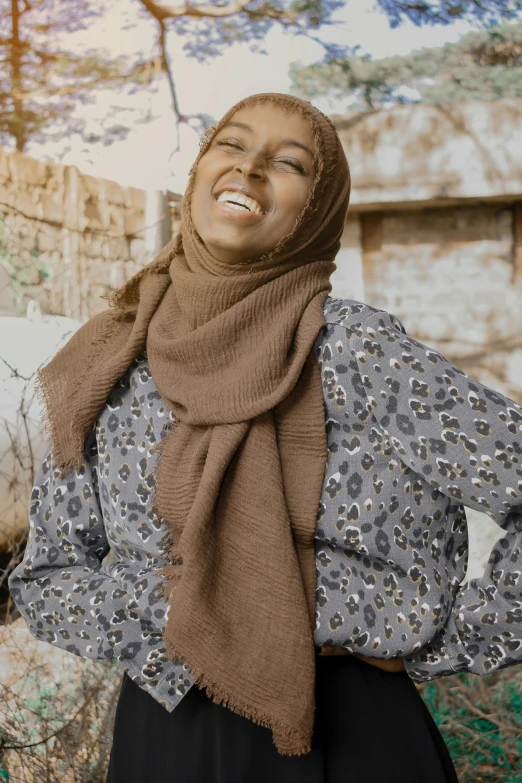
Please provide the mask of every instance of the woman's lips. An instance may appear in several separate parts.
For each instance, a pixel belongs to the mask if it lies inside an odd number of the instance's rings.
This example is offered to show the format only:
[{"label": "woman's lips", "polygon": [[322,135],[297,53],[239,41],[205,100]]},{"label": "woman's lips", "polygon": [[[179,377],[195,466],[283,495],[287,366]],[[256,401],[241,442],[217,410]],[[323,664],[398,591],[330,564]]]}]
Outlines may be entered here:
[{"label": "woman's lips", "polygon": [[219,216],[229,220],[232,220],[240,224],[251,224],[259,222],[265,217],[264,213],[259,214],[240,207],[236,208],[225,201],[217,201],[216,199],[212,199],[214,208]]},{"label": "woman's lips", "polygon": [[240,192],[233,190],[228,190],[226,189],[217,195],[217,201],[232,204],[232,207],[238,209],[248,209],[248,211],[260,214],[264,211],[263,208],[257,199],[244,192]]}]

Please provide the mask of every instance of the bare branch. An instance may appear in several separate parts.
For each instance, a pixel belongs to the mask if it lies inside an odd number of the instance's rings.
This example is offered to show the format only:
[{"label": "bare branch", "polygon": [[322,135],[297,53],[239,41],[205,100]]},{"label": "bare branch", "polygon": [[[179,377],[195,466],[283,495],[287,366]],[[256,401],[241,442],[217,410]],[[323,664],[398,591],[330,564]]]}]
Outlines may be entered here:
[{"label": "bare branch", "polygon": [[[161,70],[166,74],[176,123],[177,141],[176,148],[172,151],[177,152],[180,148],[180,123],[187,123],[192,119],[202,119],[197,115],[187,115],[182,112],[179,105],[176,88],[168,55],[167,48],[167,29],[164,18],[150,11],[158,23],[159,31],[158,43],[160,50],[160,56]],[[148,0],[140,0],[149,11]]]},{"label": "bare branch", "polygon": [[159,43],[161,54],[161,62],[163,71],[166,73],[172,102],[172,107],[174,111],[176,119],[177,143],[175,152],[180,149],[180,135],[179,126],[181,122],[187,122],[187,117],[181,113],[179,106],[175,85],[170,64],[168,57],[166,45],[166,39],[167,33],[165,24],[163,20],[157,20],[160,28]]},{"label": "bare branch", "polygon": [[159,21],[164,21],[171,18],[176,18],[189,16],[197,18],[224,18],[238,14],[246,10],[252,0],[241,0],[226,6],[196,5],[164,6],[152,0],[139,0],[147,11]]},{"label": "bare branch", "polygon": [[93,697],[99,693],[100,686],[104,679],[100,679],[92,689],[84,701],[79,708],[70,719],[56,730],[45,737],[39,740],[33,742],[21,744],[3,745],[3,750],[17,749],[17,750],[30,748],[47,743],[49,740],[63,732],[76,721],[76,720],[89,704]]}]

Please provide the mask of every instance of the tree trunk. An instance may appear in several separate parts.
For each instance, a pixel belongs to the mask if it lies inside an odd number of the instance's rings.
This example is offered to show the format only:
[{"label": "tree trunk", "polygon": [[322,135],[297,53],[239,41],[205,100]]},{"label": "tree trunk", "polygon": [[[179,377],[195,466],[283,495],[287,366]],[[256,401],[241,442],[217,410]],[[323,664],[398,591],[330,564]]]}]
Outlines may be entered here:
[{"label": "tree trunk", "polygon": [[26,142],[24,123],[24,111],[23,102],[20,96],[22,89],[21,66],[21,46],[19,26],[20,16],[20,10],[18,4],[19,0],[11,0],[12,33],[11,42],[11,76],[13,95],[13,102],[14,116],[11,132],[15,139],[16,145],[16,149],[21,152],[24,150]]}]

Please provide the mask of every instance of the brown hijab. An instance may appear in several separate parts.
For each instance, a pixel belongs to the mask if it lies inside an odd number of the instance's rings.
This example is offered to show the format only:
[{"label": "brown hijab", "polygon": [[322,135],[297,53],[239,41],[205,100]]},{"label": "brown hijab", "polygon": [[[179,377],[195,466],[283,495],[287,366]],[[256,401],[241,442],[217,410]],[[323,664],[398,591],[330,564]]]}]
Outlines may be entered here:
[{"label": "brown hijab", "polygon": [[[155,508],[168,533],[165,546],[170,564],[164,570],[165,597],[171,603],[164,636],[168,656],[187,664],[198,684],[217,702],[272,730],[275,745],[281,754],[302,754],[310,751],[314,716],[315,654],[313,640],[316,578],[314,536],[327,456],[324,406],[319,368],[312,348],[324,322],[323,305],[329,292],[349,200],[350,180],[348,165],[333,123],[310,104],[288,95],[266,93],[241,100],[206,134],[191,173],[182,208],[182,224],[178,236],[109,299],[111,307],[84,324],[52,361],[39,372],[38,385],[47,410],[47,431],[52,443],[55,465],[63,472],[82,463],[85,440],[113,388],[136,356],[146,348],[150,370],[160,393],[173,415],[166,436],[157,443]],[[316,141],[316,175],[309,198],[293,229],[271,252],[247,265],[222,263],[211,256],[194,230],[190,208],[197,163],[216,133],[240,107],[272,101],[302,114],[310,121]]]}]

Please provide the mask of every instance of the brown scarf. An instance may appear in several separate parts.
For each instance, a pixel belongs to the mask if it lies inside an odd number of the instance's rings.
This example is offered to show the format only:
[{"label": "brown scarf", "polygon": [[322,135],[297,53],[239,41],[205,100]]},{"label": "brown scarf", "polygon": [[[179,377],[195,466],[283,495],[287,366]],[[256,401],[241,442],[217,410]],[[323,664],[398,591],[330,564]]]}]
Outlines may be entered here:
[{"label": "brown scarf", "polygon": [[[155,509],[169,530],[166,545],[170,564],[165,570],[165,595],[170,603],[165,639],[168,656],[188,665],[198,685],[215,701],[272,730],[275,746],[284,755],[309,753],[314,719],[315,657],[313,639],[316,579],[314,536],[327,456],[325,417],[321,380],[312,345],[324,324],[323,305],[329,292],[349,200],[350,176],[344,153],[332,122],[310,104],[290,96],[270,93],[253,96],[235,105],[205,137],[191,173],[182,208],[182,225],[179,235],[108,300],[112,307],[86,322],[37,377],[47,413],[47,432],[53,446],[55,465],[63,472],[81,464],[85,440],[112,390],[136,356],[146,348],[152,377],[176,420],[157,447]],[[294,228],[272,252],[246,265],[221,263],[210,255],[195,231],[189,212],[197,163],[218,131],[240,107],[273,101],[307,117],[315,135],[317,172],[308,201]]]}]

